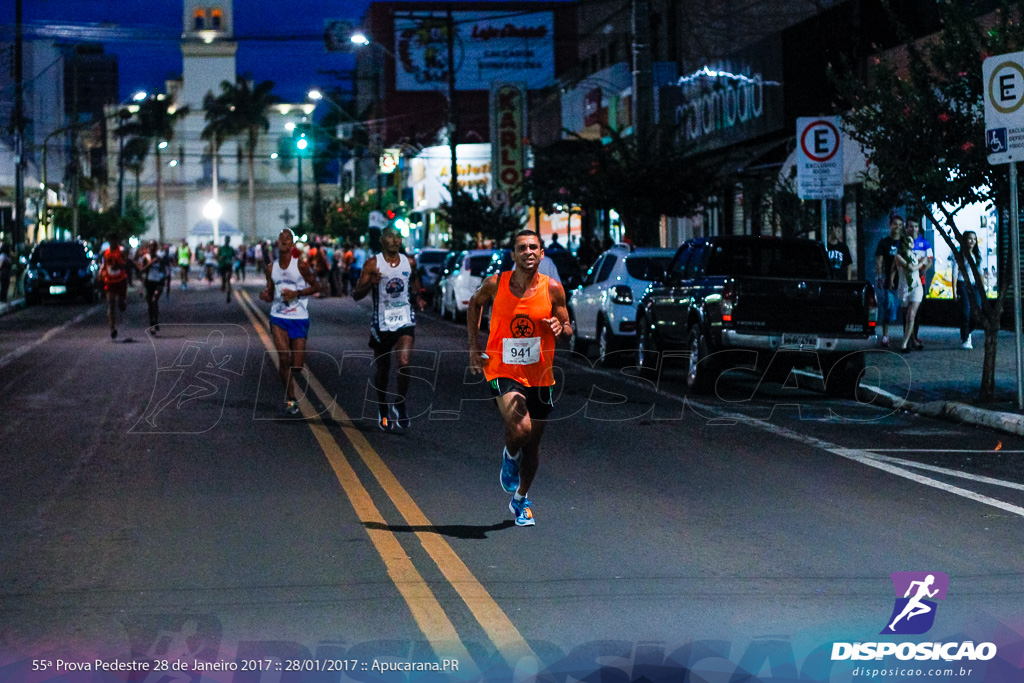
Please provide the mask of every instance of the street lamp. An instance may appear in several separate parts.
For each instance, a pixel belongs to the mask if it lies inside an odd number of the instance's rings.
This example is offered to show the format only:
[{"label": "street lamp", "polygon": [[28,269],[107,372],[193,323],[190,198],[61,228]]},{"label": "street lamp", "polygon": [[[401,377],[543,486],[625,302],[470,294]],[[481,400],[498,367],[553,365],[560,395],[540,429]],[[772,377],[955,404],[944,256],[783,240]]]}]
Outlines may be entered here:
[{"label": "street lamp", "polygon": [[[118,165],[119,169],[118,186],[118,203],[120,214],[124,216],[125,206],[124,181],[124,134],[122,129],[130,117],[139,110],[138,104],[134,105],[130,105],[125,109],[120,109],[117,114],[120,120],[120,124],[118,132],[119,142]],[[131,96],[131,100],[137,103],[144,101],[148,96],[148,92],[139,90]]]},{"label": "street lamp", "polygon": [[215,244],[219,243],[219,219],[223,212],[223,208],[219,203],[216,197],[216,192],[214,192],[215,197],[208,201],[203,210],[203,215],[210,220],[212,225],[213,239]]},{"label": "street lamp", "polygon": [[297,157],[298,177],[297,175],[298,197],[298,226],[301,230],[303,219],[303,203],[302,180],[302,153],[308,148],[308,142],[304,136],[298,139],[295,144],[298,151]]}]

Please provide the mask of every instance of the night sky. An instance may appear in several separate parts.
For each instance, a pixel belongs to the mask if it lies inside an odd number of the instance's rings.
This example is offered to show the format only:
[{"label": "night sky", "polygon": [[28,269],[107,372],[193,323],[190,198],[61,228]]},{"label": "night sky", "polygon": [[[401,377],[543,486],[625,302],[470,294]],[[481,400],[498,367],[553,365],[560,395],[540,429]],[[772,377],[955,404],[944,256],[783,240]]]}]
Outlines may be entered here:
[{"label": "night sky", "polygon": [[[119,88],[122,101],[140,89],[162,93],[167,78],[181,73],[180,37],[182,30],[183,3],[179,0],[23,0],[26,40],[57,40],[71,42],[102,42],[106,51],[119,57]],[[257,81],[270,80],[275,82],[275,93],[286,101],[304,101],[310,86],[350,88],[350,82],[339,82],[334,76],[317,73],[322,69],[344,70],[353,67],[352,56],[326,52],[322,38],[325,19],[342,19],[358,24],[371,0],[343,0],[310,2],[306,0],[236,0],[234,4],[234,34],[238,43],[237,68],[240,74],[251,73]],[[0,34],[4,40],[14,40],[14,1],[0,2]]]}]

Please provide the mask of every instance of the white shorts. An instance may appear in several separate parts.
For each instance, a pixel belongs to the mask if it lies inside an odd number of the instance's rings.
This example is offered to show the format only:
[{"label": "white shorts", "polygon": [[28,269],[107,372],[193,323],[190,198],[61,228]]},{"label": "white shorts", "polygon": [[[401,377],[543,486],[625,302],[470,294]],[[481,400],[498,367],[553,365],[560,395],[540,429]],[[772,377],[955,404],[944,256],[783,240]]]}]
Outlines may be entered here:
[{"label": "white shorts", "polygon": [[898,295],[901,306],[907,306],[913,303],[922,303],[924,296],[924,289],[919,279],[915,278],[913,286],[907,286],[905,279],[900,282]]}]

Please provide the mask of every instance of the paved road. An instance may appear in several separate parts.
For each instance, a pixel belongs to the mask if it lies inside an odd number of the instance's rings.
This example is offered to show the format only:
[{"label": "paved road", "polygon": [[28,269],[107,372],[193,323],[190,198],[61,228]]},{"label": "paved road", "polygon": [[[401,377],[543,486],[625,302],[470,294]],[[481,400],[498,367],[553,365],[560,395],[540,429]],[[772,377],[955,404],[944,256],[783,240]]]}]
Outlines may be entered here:
[{"label": "paved road", "polygon": [[[118,341],[110,341],[100,307],[45,305],[0,318],[0,399],[4,517],[0,539],[0,680],[49,680],[57,660],[185,661],[175,680],[197,680],[196,662],[251,663],[270,671],[203,673],[214,680],[419,680],[411,673],[378,674],[372,663],[459,661],[459,679],[524,679],[540,669],[558,681],[604,668],[627,680],[679,676],[686,665],[704,680],[727,680],[738,670],[771,678],[846,679],[856,662],[828,662],[832,643],[877,640],[894,607],[893,571],[944,572],[951,582],[927,639],[993,641],[1008,654],[1020,638],[1024,439],[825,398],[796,376],[786,387],[734,373],[715,399],[686,399],[677,367],[653,381],[564,354],[559,407],[543,443],[541,470],[533,490],[537,527],[516,529],[497,481],[501,422],[483,386],[465,374],[465,329],[427,314],[420,317],[412,396],[413,429],[385,435],[374,423],[367,343],[368,302],[334,299],[313,301],[308,384],[302,418],[288,418],[264,329],[265,313],[254,280],[228,305],[216,289],[174,290],[158,334],[149,335],[138,294]],[[135,673],[132,680],[164,683],[165,674]],[[291,672],[295,665],[356,671]],[[980,669],[962,680],[992,680]]]}]

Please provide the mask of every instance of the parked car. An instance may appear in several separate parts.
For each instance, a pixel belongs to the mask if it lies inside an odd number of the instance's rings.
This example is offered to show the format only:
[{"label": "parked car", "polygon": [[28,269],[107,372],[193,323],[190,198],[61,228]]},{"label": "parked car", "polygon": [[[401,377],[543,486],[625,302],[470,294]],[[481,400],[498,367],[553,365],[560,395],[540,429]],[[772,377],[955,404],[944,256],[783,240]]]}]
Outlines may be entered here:
[{"label": "parked car", "polygon": [[441,303],[440,315],[457,320],[464,316],[467,310],[470,298],[476,291],[482,282],[484,274],[491,262],[496,249],[464,250],[456,257],[449,273],[442,279],[440,287]]},{"label": "parked car", "polygon": [[26,305],[40,304],[44,298],[68,298],[79,297],[89,303],[98,299],[99,287],[97,280],[98,267],[92,253],[84,243],[73,241],[44,241],[37,244],[29,256],[26,270],[23,277],[23,287]]},{"label": "parked car", "polygon": [[441,275],[441,271],[449,250],[444,249],[427,247],[422,249],[415,255],[417,267],[424,293],[429,298],[434,297]]},{"label": "parked car", "polygon": [[614,351],[635,346],[636,338],[637,303],[651,282],[662,278],[666,268],[675,253],[675,249],[661,248],[648,248],[634,249],[624,244],[613,247],[600,256],[572,295],[569,312],[574,324],[570,347],[584,354],[591,343],[597,342],[599,359],[603,360]]},{"label": "parked car", "polygon": [[863,281],[837,281],[832,278],[824,245],[813,240],[750,236],[723,236],[689,240],[678,249],[663,280],[650,286],[639,303],[637,315],[638,362],[647,372],[658,368],[658,351],[683,349],[687,372],[686,386],[694,393],[712,392],[721,372],[734,366],[755,367],[768,379],[785,380],[794,366],[821,369],[827,394],[842,397],[854,397],[865,366],[864,351],[875,348],[876,303],[871,285]]},{"label": "parked car", "polygon": [[441,314],[441,302],[443,297],[441,295],[443,281],[448,277],[454,268],[456,262],[462,252],[458,250],[449,250],[440,268],[439,273],[438,281],[435,286],[435,292],[431,299],[432,307],[435,313]]}]

